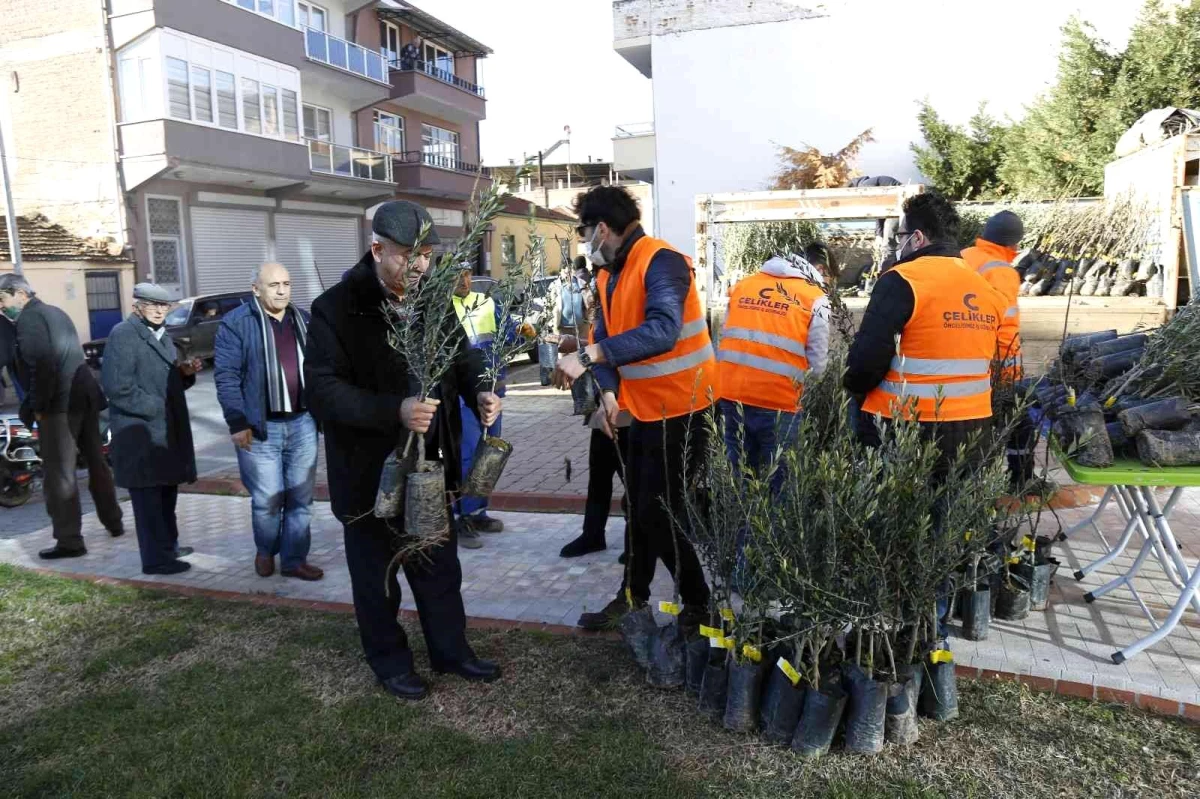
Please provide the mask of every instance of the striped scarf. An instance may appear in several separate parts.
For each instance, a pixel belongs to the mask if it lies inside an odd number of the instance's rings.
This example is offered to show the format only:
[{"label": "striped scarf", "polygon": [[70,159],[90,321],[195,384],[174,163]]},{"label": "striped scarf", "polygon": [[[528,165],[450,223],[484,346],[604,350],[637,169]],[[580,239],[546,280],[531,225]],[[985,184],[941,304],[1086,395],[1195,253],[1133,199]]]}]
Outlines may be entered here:
[{"label": "striped scarf", "polygon": [[[268,409],[270,413],[278,413],[293,412],[298,410],[290,407],[283,370],[278,358],[275,339],[269,319],[259,300],[255,298],[252,309],[259,318],[266,372],[266,379],[268,395]],[[293,306],[289,306],[290,316],[296,334],[300,388],[302,393],[304,389],[304,350],[306,343],[306,326],[302,314]]]}]

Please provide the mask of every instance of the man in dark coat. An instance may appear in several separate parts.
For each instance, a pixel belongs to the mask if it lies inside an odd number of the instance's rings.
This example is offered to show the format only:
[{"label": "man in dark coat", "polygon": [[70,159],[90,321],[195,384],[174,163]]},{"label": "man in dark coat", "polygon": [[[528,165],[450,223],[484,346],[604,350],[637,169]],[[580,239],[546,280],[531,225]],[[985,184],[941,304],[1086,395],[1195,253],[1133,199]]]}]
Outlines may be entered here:
[{"label": "man in dark coat", "polygon": [[18,403],[24,400],[24,386],[18,372],[19,366],[17,350],[16,327],[15,323],[7,316],[0,314],[0,405],[5,402],[6,384],[14,389]]},{"label": "man in dark coat", "polygon": [[42,302],[22,275],[7,274],[0,278],[0,304],[6,317],[16,320],[16,346],[28,387],[21,406],[21,419],[28,427],[37,422],[44,476],[43,491],[56,543],[54,547],[38,552],[44,560],[86,555],[82,532],[81,510],[76,472],[78,454],[82,454],[89,472],[89,486],[100,520],[113,537],[123,535],[122,512],[116,498],[113,476],[105,460],[100,434],[99,413],[107,407],[104,396],[85,360],[78,335],[70,317],[60,309]]},{"label": "man in dark coat", "polygon": [[189,570],[190,564],[178,558],[190,553],[190,548],[179,549],[175,510],[179,484],[195,482],[196,468],[189,414],[184,391],[195,384],[195,374],[201,367],[200,359],[179,362],[176,347],[163,326],[170,303],[166,291],[154,284],[140,283],[134,288],[135,312],[111,330],[105,348],[102,370],[102,383],[111,405],[112,456],[117,485],[129,489],[144,574],[176,574]]},{"label": "man in dark coat", "polygon": [[[486,389],[480,352],[469,349],[460,325],[452,326],[458,339],[452,367],[426,403],[419,400],[417,383],[401,356],[387,344],[389,328],[383,310],[385,303],[398,301],[428,268],[429,251],[439,240],[432,230],[421,240],[422,225],[433,225],[428,211],[414,203],[399,201],[383,204],[374,215],[372,248],[337,285],[314,301],[304,367],[308,407],[325,431],[328,480],[333,513],[342,524],[357,620],[366,657],[380,684],[399,699],[420,699],[427,694],[427,683],[414,671],[413,656],[397,616],[401,602],[400,586],[390,564],[401,543],[389,523],[372,515],[384,461],[408,430],[425,436],[427,458],[444,460],[448,493],[457,491],[461,428],[459,395],[486,427],[494,423],[500,412],[501,399]],[[467,642],[457,542],[452,528],[448,540],[418,556],[406,558],[403,567],[415,598],[433,669],[482,682],[499,677],[499,666],[477,658]]]}]

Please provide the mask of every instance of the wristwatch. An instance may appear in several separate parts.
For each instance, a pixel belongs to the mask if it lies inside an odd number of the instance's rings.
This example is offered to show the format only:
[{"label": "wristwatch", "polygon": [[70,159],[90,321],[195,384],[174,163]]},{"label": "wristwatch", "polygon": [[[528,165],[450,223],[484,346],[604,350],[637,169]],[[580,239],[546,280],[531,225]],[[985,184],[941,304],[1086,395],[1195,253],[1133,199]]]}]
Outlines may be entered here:
[{"label": "wristwatch", "polygon": [[586,346],[578,350],[578,358],[582,366],[586,369],[592,368],[593,363],[592,358],[588,355]]}]

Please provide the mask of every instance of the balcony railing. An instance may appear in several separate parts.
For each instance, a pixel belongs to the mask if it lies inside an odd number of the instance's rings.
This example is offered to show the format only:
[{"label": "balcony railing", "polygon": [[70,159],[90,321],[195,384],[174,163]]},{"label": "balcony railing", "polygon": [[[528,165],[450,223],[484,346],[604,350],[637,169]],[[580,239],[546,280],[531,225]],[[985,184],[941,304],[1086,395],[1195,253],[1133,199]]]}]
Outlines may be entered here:
[{"label": "balcony railing", "polygon": [[409,72],[421,72],[430,76],[437,80],[476,95],[481,98],[485,98],[485,92],[483,87],[460,78],[449,71],[437,66],[436,62],[426,61],[414,61],[402,58],[398,58],[391,61],[389,65],[391,70]]},{"label": "balcony railing", "polygon": [[470,174],[480,173],[480,165],[462,161],[456,157],[439,153],[419,151],[409,151],[392,155],[399,164],[419,164],[452,171]]},{"label": "balcony railing", "polygon": [[306,53],[309,59],[385,84],[389,81],[385,60],[379,53],[311,27],[304,28]]},{"label": "balcony railing", "polygon": [[309,148],[310,168],[314,172],[388,183],[393,183],[392,156],[386,153],[334,144],[330,142],[311,139],[306,139]]},{"label": "balcony railing", "polygon": [[654,126],[653,122],[644,122],[642,123],[632,123],[616,126],[613,138],[630,138],[644,136],[654,135]]}]

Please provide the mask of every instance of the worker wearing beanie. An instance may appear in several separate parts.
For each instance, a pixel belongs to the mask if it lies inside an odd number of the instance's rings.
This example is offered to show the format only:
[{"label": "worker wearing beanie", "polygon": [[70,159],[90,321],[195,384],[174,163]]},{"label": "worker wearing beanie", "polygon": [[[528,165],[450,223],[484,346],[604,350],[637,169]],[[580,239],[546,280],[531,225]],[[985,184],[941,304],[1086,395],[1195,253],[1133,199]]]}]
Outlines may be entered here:
[{"label": "worker wearing beanie", "polygon": [[975,245],[962,251],[961,255],[967,267],[981,275],[994,288],[1002,294],[1008,303],[1000,328],[999,341],[999,356],[1002,370],[1001,377],[1006,381],[1015,381],[1022,376],[1020,332],[1020,313],[1017,299],[1021,278],[1012,265],[1017,255],[1017,247],[1024,235],[1023,223],[1017,215],[1010,211],[1001,211],[990,218]]},{"label": "worker wearing beanie", "polygon": [[[1013,212],[1005,210],[993,215],[986,223],[981,235],[973,246],[962,251],[962,257],[967,267],[979,274],[1004,297],[1007,304],[1000,328],[998,342],[999,379],[1002,384],[1012,384],[1023,377],[1020,330],[1020,311],[1017,299],[1021,281],[1020,275],[1012,265],[1017,255],[1017,248],[1024,235],[1023,221]],[[1010,440],[1007,453],[1010,477],[1015,487],[1020,488],[1032,478],[1033,470],[1032,448],[1034,436],[1032,424],[1026,419],[1019,422]]]}]

